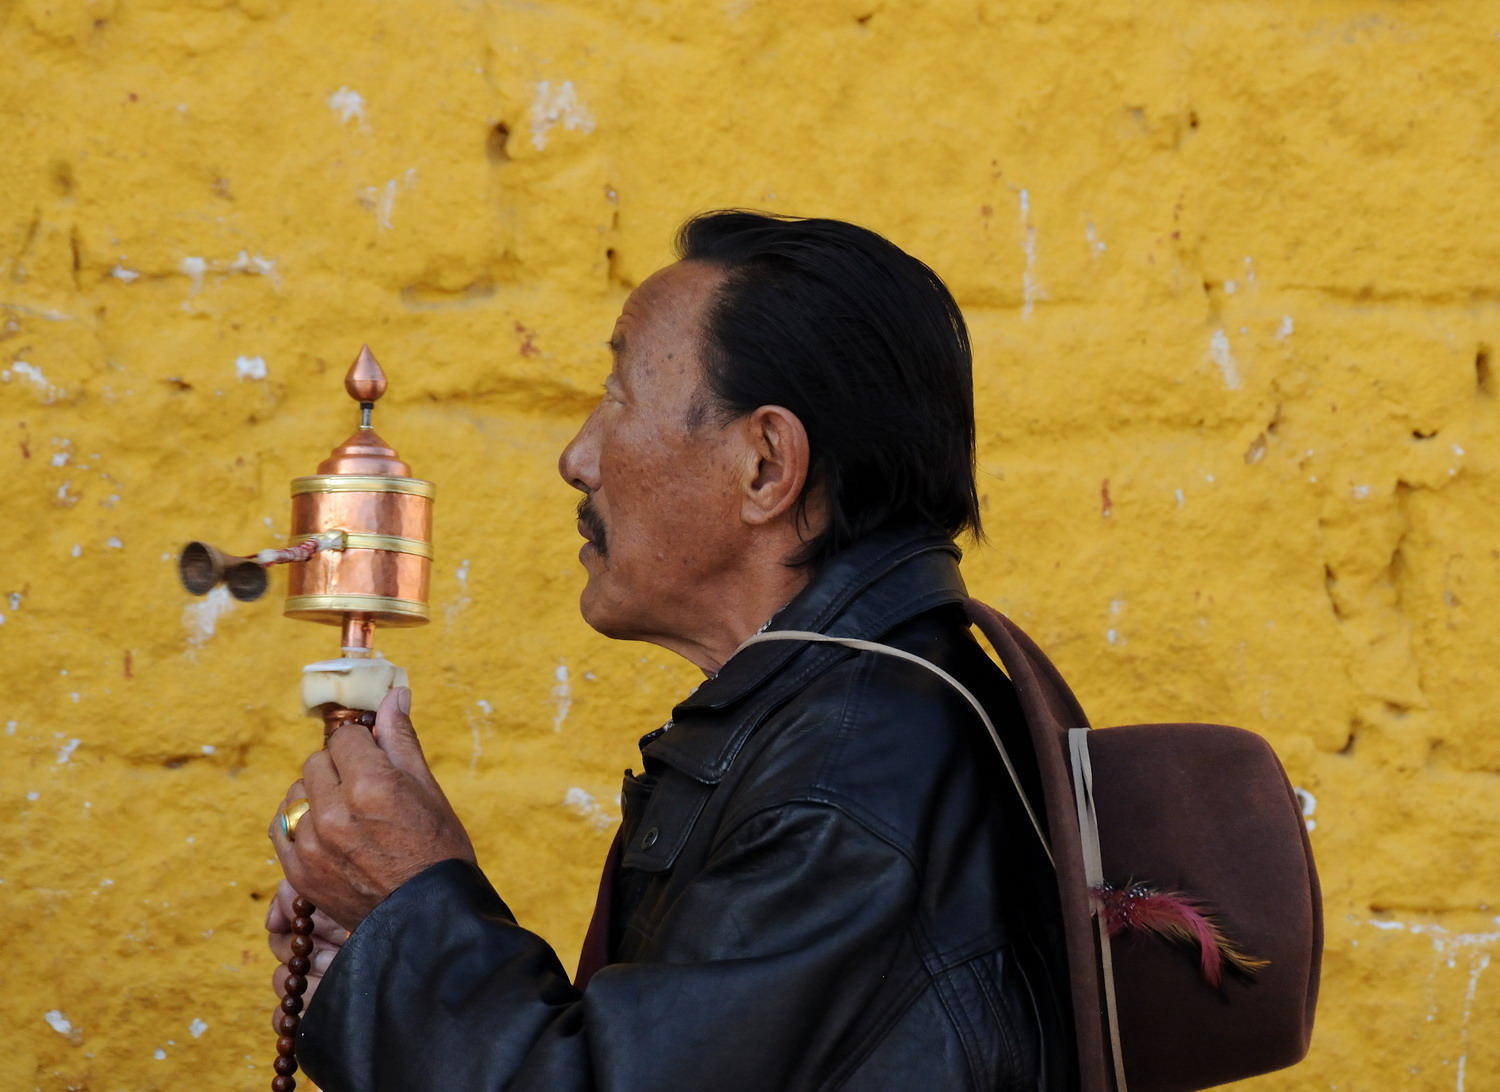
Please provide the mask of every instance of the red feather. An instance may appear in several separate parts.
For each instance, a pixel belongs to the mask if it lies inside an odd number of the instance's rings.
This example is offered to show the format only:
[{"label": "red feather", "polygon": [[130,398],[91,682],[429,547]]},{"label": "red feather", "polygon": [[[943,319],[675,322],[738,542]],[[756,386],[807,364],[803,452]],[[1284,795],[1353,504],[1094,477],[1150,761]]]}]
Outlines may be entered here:
[{"label": "red feather", "polygon": [[1242,952],[1226,937],[1201,901],[1180,892],[1164,892],[1146,883],[1134,883],[1123,889],[1106,884],[1093,889],[1109,936],[1114,937],[1127,930],[1157,935],[1181,943],[1197,945],[1200,955],[1201,973],[1210,986],[1217,988],[1222,984],[1223,965],[1226,961],[1237,971],[1248,976],[1268,965],[1268,961],[1256,959]]}]

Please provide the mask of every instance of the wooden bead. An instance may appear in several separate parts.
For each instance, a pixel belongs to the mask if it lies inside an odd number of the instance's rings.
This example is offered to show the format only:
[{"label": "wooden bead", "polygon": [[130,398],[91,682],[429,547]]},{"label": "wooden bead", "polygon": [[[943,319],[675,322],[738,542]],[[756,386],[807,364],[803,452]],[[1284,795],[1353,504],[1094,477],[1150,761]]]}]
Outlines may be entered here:
[{"label": "wooden bead", "polygon": [[273,1063],[277,1074],[272,1083],[272,1092],[295,1092],[296,1082],[292,1075],[298,1066],[295,1056],[296,1039],[303,1003],[302,995],[307,989],[307,975],[311,968],[310,957],[314,949],[313,938],[315,906],[310,900],[297,895],[292,906],[294,916],[291,924],[293,957],[286,962],[289,973],[284,985],[284,994],[277,1022],[277,1057]]}]

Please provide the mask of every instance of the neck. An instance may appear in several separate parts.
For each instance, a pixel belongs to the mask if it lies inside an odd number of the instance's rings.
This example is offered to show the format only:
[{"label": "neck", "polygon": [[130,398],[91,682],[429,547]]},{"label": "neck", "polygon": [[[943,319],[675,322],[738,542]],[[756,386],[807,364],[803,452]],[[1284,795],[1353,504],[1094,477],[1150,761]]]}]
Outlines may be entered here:
[{"label": "neck", "polygon": [[768,620],[812,580],[811,570],[786,566],[778,553],[774,559],[749,566],[736,574],[715,582],[707,601],[701,604],[700,624],[690,633],[656,635],[644,638],[687,659],[710,677],[716,674],[745,640],[763,627]]}]

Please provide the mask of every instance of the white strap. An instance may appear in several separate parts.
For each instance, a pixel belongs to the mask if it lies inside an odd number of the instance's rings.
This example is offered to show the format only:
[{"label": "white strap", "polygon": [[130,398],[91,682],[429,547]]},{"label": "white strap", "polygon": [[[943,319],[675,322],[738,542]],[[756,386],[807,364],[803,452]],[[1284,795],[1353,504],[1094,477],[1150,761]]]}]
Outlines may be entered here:
[{"label": "white strap", "polygon": [[764,632],[751,636],[739,648],[766,641],[791,640],[836,644],[860,650],[885,654],[922,666],[948,683],[964,697],[982,721],[996,747],[1033,827],[1050,862],[1056,867],[1045,832],[1021,784],[1018,774],[992,721],[976,697],[953,676],[928,660],[909,652],[887,645],[863,640],[804,631],[781,630]]},{"label": "white strap", "polygon": [[[1093,793],[1092,770],[1087,739],[1089,728],[1076,728],[1068,730],[1068,735],[1085,879],[1091,901],[1098,898],[1092,893],[1103,885],[1102,855]],[[1114,981],[1111,944],[1105,919],[1097,903],[1092,908],[1098,937],[1110,1046],[1116,1081],[1117,1092],[1127,1092]]]}]

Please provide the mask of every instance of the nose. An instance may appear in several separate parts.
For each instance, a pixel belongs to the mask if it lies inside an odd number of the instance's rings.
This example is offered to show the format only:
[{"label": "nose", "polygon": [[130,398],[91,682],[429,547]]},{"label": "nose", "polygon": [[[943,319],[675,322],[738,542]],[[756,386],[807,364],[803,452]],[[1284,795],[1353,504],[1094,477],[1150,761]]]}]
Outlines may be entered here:
[{"label": "nose", "polygon": [[559,474],[570,486],[587,494],[598,488],[598,442],[596,425],[597,409],[585,421],[579,431],[561,452],[558,463]]}]

